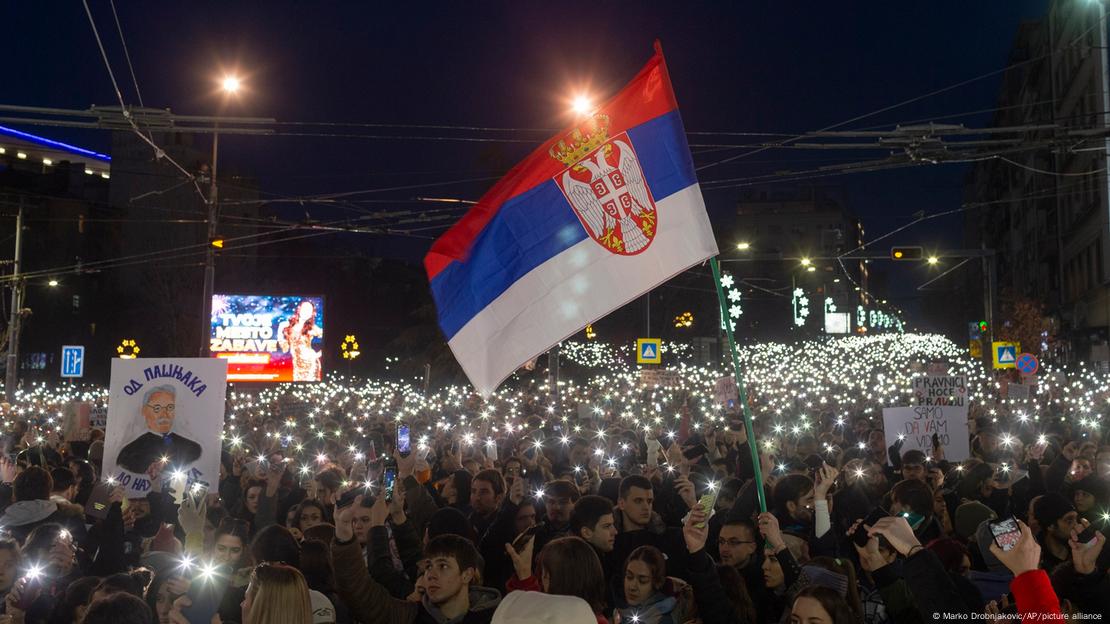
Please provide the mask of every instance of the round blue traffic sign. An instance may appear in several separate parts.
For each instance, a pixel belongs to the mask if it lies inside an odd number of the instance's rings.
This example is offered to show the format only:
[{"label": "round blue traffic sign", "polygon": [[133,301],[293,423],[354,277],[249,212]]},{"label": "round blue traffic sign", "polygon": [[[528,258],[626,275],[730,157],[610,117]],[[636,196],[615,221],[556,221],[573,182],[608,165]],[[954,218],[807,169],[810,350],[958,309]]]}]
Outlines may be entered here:
[{"label": "round blue traffic sign", "polygon": [[1027,353],[1023,353],[1016,358],[1015,366],[1018,371],[1024,374],[1035,374],[1039,368],[1039,363],[1037,359],[1033,354]]}]

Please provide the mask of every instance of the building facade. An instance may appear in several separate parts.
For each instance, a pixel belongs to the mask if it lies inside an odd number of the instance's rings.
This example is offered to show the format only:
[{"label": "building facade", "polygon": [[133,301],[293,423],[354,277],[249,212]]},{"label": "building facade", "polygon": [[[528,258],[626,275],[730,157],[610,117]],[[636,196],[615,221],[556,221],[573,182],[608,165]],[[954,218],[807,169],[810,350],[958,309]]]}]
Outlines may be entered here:
[{"label": "building facade", "polygon": [[[802,335],[815,335],[824,332],[824,312],[831,303],[831,311],[851,313],[854,330],[859,306],[867,307],[868,265],[861,261],[837,261],[837,256],[853,251],[863,243],[864,232],[861,222],[849,211],[846,193],[838,187],[816,186],[785,188],[779,186],[745,190],[736,205],[736,227],[731,240],[719,241],[726,267],[742,285],[744,295],[753,300],[741,322],[753,334],[763,338],[782,339],[785,330]],[[803,317],[796,316],[795,294],[800,290],[806,301],[807,314]]]},{"label": "building facade", "polygon": [[995,250],[999,307],[1020,297],[1045,304],[1044,341],[1034,349],[1063,360],[1109,362],[1108,331],[1110,320],[1110,182],[1106,170],[1109,126],[1105,111],[1109,111],[1105,11],[1100,3],[1056,0],[1044,19],[1022,24],[1016,36],[991,126],[1024,127],[1021,143],[1012,150],[976,164],[967,178],[965,230],[968,245]]}]

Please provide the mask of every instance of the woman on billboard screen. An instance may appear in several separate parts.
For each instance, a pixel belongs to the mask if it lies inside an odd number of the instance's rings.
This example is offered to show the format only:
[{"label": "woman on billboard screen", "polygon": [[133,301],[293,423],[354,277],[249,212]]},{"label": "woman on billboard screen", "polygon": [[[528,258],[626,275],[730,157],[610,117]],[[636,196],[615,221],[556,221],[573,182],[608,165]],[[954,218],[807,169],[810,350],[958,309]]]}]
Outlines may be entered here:
[{"label": "woman on billboard screen", "polygon": [[293,371],[293,381],[317,381],[321,379],[321,365],[320,361],[321,353],[312,348],[312,339],[322,337],[322,329],[315,324],[316,312],[313,302],[309,300],[302,300],[289,320],[281,330],[281,336],[280,347],[291,354]]}]

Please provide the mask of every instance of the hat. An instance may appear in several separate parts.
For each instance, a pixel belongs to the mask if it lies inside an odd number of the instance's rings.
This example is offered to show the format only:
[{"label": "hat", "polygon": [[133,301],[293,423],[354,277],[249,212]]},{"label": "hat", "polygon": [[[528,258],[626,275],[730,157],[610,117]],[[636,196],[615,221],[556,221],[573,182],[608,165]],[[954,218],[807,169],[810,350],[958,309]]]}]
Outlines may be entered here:
[{"label": "hat", "polygon": [[182,551],[182,546],[180,542],[174,535],[174,525],[164,523],[154,537],[149,546],[149,551],[157,551],[166,552],[175,555],[179,555]]},{"label": "hat", "polygon": [[1090,494],[1100,502],[1104,501],[1107,496],[1108,487],[1106,482],[1095,474],[1091,474],[1072,485],[1073,492],[1081,490]]},{"label": "hat", "polygon": [[589,604],[584,600],[575,596],[553,595],[540,592],[522,591],[513,591],[501,601],[492,617],[491,624],[596,624],[598,620]]},{"label": "hat", "polygon": [[980,524],[985,521],[997,519],[997,514],[982,502],[972,501],[959,505],[956,509],[953,523],[955,532],[960,538],[967,540],[974,536]]},{"label": "hat", "polygon": [[182,561],[181,557],[168,552],[160,551],[152,551],[143,554],[140,558],[140,564],[145,567],[151,568],[158,574],[181,569]]},{"label": "hat", "polygon": [[902,465],[924,465],[926,462],[926,455],[920,449],[911,449],[902,454],[901,461]]},{"label": "hat", "polygon": [[968,551],[965,545],[961,541],[951,538],[938,538],[929,542],[926,546],[927,549],[934,553],[941,562],[945,569],[951,572],[958,572],[964,557],[968,555]]},{"label": "hat", "polygon": [[309,590],[312,613],[312,624],[336,624],[336,610],[330,600],[323,594],[314,590]]},{"label": "hat", "polygon": [[803,572],[809,580],[811,585],[819,586],[834,590],[842,597],[846,596],[849,585],[847,576],[816,565],[807,565],[802,567]]},{"label": "hat", "polygon": [[975,539],[980,554],[987,567],[989,572],[997,574],[1010,574],[1009,569],[990,551],[990,546],[994,541],[994,537],[990,527],[990,520],[982,522],[978,527],[975,533]]},{"label": "hat", "polygon": [[427,525],[427,535],[429,540],[443,534],[455,534],[471,540],[477,542],[474,530],[464,514],[459,510],[452,507],[444,507],[436,511],[431,517]]},{"label": "hat", "polygon": [[1069,512],[1075,511],[1073,504],[1060,494],[1056,492],[1052,492],[1044,495],[1035,502],[1033,509],[1033,515],[1043,530],[1052,525]]}]

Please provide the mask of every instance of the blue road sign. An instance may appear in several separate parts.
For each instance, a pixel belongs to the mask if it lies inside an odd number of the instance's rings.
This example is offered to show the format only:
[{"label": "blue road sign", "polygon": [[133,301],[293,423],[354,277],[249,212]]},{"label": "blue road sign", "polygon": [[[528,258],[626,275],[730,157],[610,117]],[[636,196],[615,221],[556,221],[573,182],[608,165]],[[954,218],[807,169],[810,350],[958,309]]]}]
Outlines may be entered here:
[{"label": "blue road sign", "polygon": [[61,368],[61,377],[66,378],[78,378],[83,377],[85,347],[77,345],[65,345],[62,347]]},{"label": "blue road sign", "polygon": [[1027,353],[1023,353],[1016,358],[1015,366],[1020,373],[1027,374],[1035,374],[1039,368],[1039,363],[1037,359],[1033,354]]},{"label": "blue road sign", "polygon": [[661,339],[642,338],[637,340],[637,364],[661,364]]}]

